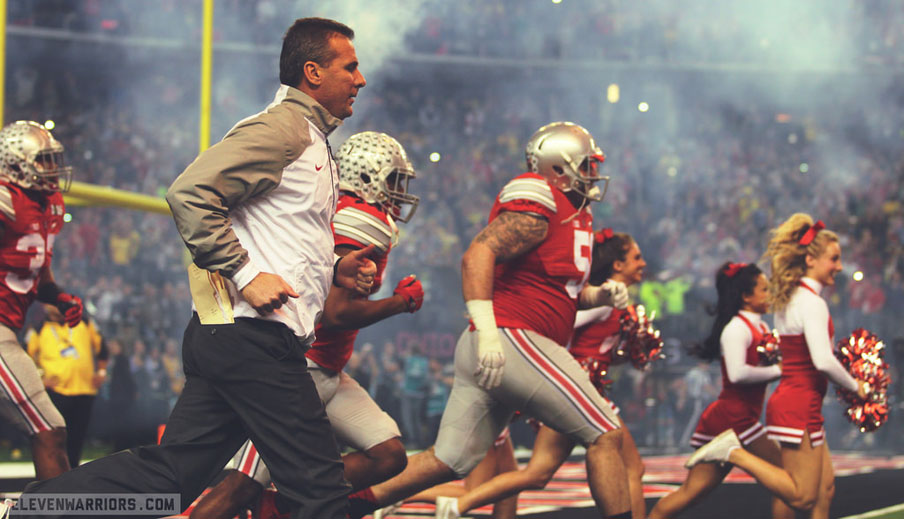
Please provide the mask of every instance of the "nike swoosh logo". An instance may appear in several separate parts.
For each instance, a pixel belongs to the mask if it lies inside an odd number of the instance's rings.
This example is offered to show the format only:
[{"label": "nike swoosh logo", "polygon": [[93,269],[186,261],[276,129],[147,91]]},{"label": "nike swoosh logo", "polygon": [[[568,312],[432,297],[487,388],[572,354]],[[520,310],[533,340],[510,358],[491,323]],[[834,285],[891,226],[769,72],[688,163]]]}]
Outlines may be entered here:
[{"label": "nike swoosh logo", "polygon": [[323,165],[317,166],[315,163],[315,169],[316,171],[320,171],[323,167]]}]

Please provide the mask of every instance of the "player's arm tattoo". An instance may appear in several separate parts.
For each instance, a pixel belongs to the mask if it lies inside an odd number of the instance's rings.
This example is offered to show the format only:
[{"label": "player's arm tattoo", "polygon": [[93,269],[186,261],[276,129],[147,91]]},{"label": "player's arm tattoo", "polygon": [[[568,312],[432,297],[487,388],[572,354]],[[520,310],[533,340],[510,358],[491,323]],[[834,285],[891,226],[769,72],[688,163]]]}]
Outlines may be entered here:
[{"label": "player's arm tattoo", "polygon": [[545,217],[531,213],[505,211],[501,213],[485,228],[476,236],[475,242],[486,244],[494,253],[497,263],[504,262],[521,255],[529,251],[538,245],[545,239],[548,229],[548,222]]}]

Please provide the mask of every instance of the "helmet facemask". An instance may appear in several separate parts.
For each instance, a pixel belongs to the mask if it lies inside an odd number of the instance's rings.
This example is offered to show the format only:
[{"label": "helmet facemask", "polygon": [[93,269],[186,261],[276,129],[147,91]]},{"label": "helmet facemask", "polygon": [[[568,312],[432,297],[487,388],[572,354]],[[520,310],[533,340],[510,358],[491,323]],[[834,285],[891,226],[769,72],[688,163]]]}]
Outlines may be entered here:
[{"label": "helmet facemask", "polygon": [[[599,175],[599,168],[605,160],[605,155],[597,147],[592,154],[586,156],[577,166],[564,150],[561,154],[565,163],[565,169],[554,167],[555,171],[561,171],[560,176],[560,184],[568,187],[559,187],[564,193],[574,192],[584,197],[587,201],[596,202],[602,201],[608,189],[610,177]],[[600,181],[604,182],[602,191],[595,183]]]},{"label": "helmet facemask", "polygon": [[403,223],[407,223],[415,213],[419,203],[419,197],[415,195],[408,193],[408,185],[411,179],[416,177],[414,171],[409,169],[395,169],[386,176],[385,182],[387,199],[383,204],[385,210],[392,216],[395,221]]},{"label": "helmet facemask", "polygon": [[44,151],[38,154],[32,161],[34,170],[30,173],[31,177],[31,182],[35,189],[52,192],[58,191],[63,192],[68,191],[71,184],[71,167],[65,165],[64,153],[62,147],[58,150],[54,150]]}]

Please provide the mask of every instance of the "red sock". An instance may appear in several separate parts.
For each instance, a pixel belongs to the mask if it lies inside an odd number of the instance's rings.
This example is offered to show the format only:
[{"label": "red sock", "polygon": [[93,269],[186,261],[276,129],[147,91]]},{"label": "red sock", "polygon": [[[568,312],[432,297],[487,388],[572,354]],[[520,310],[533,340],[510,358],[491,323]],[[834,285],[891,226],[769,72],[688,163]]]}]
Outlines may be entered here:
[{"label": "red sock", "polygon": [[379,507],[373,492],[369,487],[353,493],[349,497],[349,516],[353,519],[359,519],[377,510]]}]

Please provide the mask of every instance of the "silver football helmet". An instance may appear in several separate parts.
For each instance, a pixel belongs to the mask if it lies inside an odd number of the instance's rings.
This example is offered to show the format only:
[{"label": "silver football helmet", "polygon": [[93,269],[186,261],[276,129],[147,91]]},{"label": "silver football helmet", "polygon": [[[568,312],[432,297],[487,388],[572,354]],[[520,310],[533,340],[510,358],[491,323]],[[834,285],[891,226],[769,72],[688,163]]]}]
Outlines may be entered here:
[{"label": "silver football helmet", "polygon": [[398,141],[385,133],[367,131],[351,135],[340,148],[336,159],[339,170],[339,187],[344,190],[351,191],[367,202],[381,206],[395,221],[406,222],[412,217],[419,203],[419,197],[408,193],[408,183],[416,175],[404,149]]},{"label": "silver football helmet", "polygon": [[[591,134],[583,127],[570,122],[554,122],[539,128],[529,140],[526,147],[526,158],[528,171],[541,175],[562,192],[566,193],[575,192],[591,201],[601,201],[608,187],[609,177],[599,175],[599,168],[605,159],[605,155],[596,144]],[[604,187],[602,191],[594,185],[598,181],[604,181]]]},{"label": "silver football helmet", "polygon": [[32,121],[16,121],[0,129],[0,177],[27,189],[32,189],[50,192],[68,190],[71,179],[71,167],[65,166],[62,144],[54,138],[44,126]]}]

